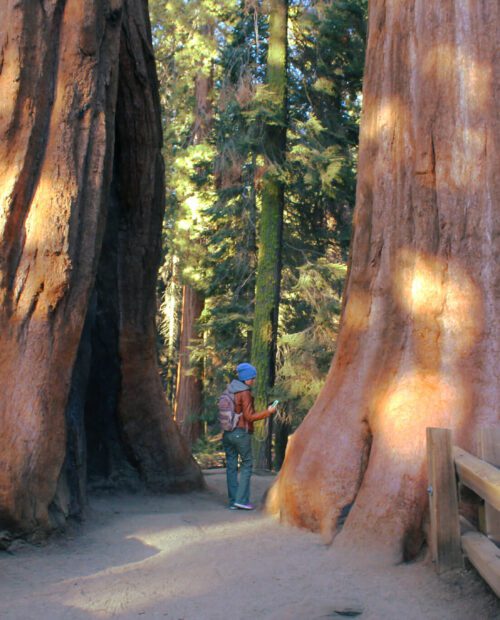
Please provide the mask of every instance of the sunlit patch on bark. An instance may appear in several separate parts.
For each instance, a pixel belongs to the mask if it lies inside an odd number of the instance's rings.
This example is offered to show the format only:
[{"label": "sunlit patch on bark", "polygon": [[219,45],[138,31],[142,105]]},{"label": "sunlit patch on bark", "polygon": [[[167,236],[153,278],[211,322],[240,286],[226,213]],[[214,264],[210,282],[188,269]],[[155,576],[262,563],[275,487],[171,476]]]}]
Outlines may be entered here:
[{"label": "sunlit patch on bark", "polygon": [[363,331],[367,329],[368,325],[370,310],[370,303],[371,299],[370,294],[366,291],[354,290],[349,292],[348,302],[346,306],[343,322],[346,329],[357,331]]},{"label": "sunlit patch on bark", "polygon": [[466,400],[463,386],[457,380],[435,373],[423,372],[417,368],[397,378],[374,399],[374,413],[372,426],[379,448],[386,453],[386,457],[398,464],[402,461],[410,463],[414,460],[416,465],[420,466],[422,455],[425,451],[425,428],[431,425],[452,426],[452,421],[459,422],[466,412]]},{"label": "sunlit patch on bark", "polygon": [[433,80],[439,85],[451,84],[454,77],[457,79],[460,92],[460,100],[462,104],[477,113],[481,112],[491,99],[493,82],[492,67],[489,62],[480,61],[475,58],[476,53],[474,49],[451,43],[443,43],[434,46],[427,51],[422,62],[422,73],[425,80]]},{"label": "sunlit patch on bark", "polygon": [[476,342],[481,332],[483,324],[482,296],[478,287],[462,265],[456,260],[434,257],[409,249],[402,249],[399,255],[399,267],[395,275],[394,286],[395,295],[398,302],[416,321],[416,330],[420,321],[422,327],[429,329],[432,322],[436,322],[438,330],[438,340],[434,343],[439,350],[443,365],[456,362],[459,357],[469,352]]},{"label": "sunlit patch on bark", "polygon": [[400,98],[396,96],[383,98],[369,109],[366,112],[362,122],[363,132],[362,139],[369,141],[382,141],[390,138],[390,135],[399,119],[403,118],[405,111],[405,107]]}]

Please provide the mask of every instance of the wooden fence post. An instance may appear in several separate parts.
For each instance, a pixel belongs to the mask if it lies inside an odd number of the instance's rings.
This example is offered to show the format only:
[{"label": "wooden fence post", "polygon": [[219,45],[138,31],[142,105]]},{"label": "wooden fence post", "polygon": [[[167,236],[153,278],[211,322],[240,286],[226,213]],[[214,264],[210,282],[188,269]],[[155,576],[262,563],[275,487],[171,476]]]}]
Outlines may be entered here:
[{"label": "wooden fence post", "polygon": [[[480,458],[494,466],[500,467],[500,427],[484,427],[479,430],[478,453]],[[496,510],[486,502],[485,505],[485,534],[496,543],[500,545],[500,512]]]},{"label": "wooden fence post", "polygon": [[429,489],[430,517],[430,547],[438,574],[454,569],[463,568],[463,559],[461,545],[456,478],[452,453],[451,430],[442,428],[426,428]]}]

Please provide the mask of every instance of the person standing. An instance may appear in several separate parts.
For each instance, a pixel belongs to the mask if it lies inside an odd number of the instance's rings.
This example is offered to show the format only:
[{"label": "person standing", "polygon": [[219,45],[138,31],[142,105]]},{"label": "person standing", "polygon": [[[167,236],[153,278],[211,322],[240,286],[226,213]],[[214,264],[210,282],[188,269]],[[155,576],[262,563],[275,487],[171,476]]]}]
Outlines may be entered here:
[{"label": "person standing", "polygon": [[[256,413],[254,407],[254,401],[251,391],[257,375],[256,368],[247,362],[239,364],[236,368],[238,379],[233,379],[227,388],[234,396],[234,410],[237,414],[241,414],[236,427],[231,431],[223,431],[223,445],[226,456],[226,470],[229,505],[230,509],[254,510],[254,506],[250,502],[250,483],[252,472],[252,460],[251,437],[254,422],[268,417],[276,411],[276,407],[269,407],[264,411]],[[238,456],[241,460],[240,470],[238,479]]]}]

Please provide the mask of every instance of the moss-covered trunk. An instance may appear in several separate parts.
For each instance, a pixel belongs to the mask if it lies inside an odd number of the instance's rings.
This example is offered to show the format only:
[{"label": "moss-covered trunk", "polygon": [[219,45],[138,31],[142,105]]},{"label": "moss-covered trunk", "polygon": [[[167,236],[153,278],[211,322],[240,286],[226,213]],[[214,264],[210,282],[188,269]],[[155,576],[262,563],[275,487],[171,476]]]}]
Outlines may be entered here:
[{"label": "moss-covered trunk", "polygon": [[[274,383],[277,329],[280,293],[282,236],[284,200],[283,165],[285,160],[287,115],[287,34],[288,2],[284,0],[270,0],[269,43],[267,61],[267,86],[272,99],[273,107],[270,120],[266,125],[263,145],[266,168],[262,183],[255,303],[255,309],[252,344],[252,362],[257,370],[257,379],[255,391],[257,410],[264,409],[268,403],[268,393]],[[266,444],[258,439],[264,435],[266,420],[256,424],[256,437],[254,443],[254,458],[257,467],[270,467],[271,418],[269,424]]]}]

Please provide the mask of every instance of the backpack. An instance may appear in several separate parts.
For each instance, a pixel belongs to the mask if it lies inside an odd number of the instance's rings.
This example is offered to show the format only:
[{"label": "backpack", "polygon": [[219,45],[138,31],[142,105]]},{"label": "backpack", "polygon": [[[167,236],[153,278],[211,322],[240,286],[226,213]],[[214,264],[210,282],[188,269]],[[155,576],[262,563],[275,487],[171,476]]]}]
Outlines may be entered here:
[{"label": "backpack", "polygon": [[234,395],[227,387],[218,399],[218,417],[221,429],[224,431],[231,431],[235,429],[242,414],[235,412],[235,400]]}]

